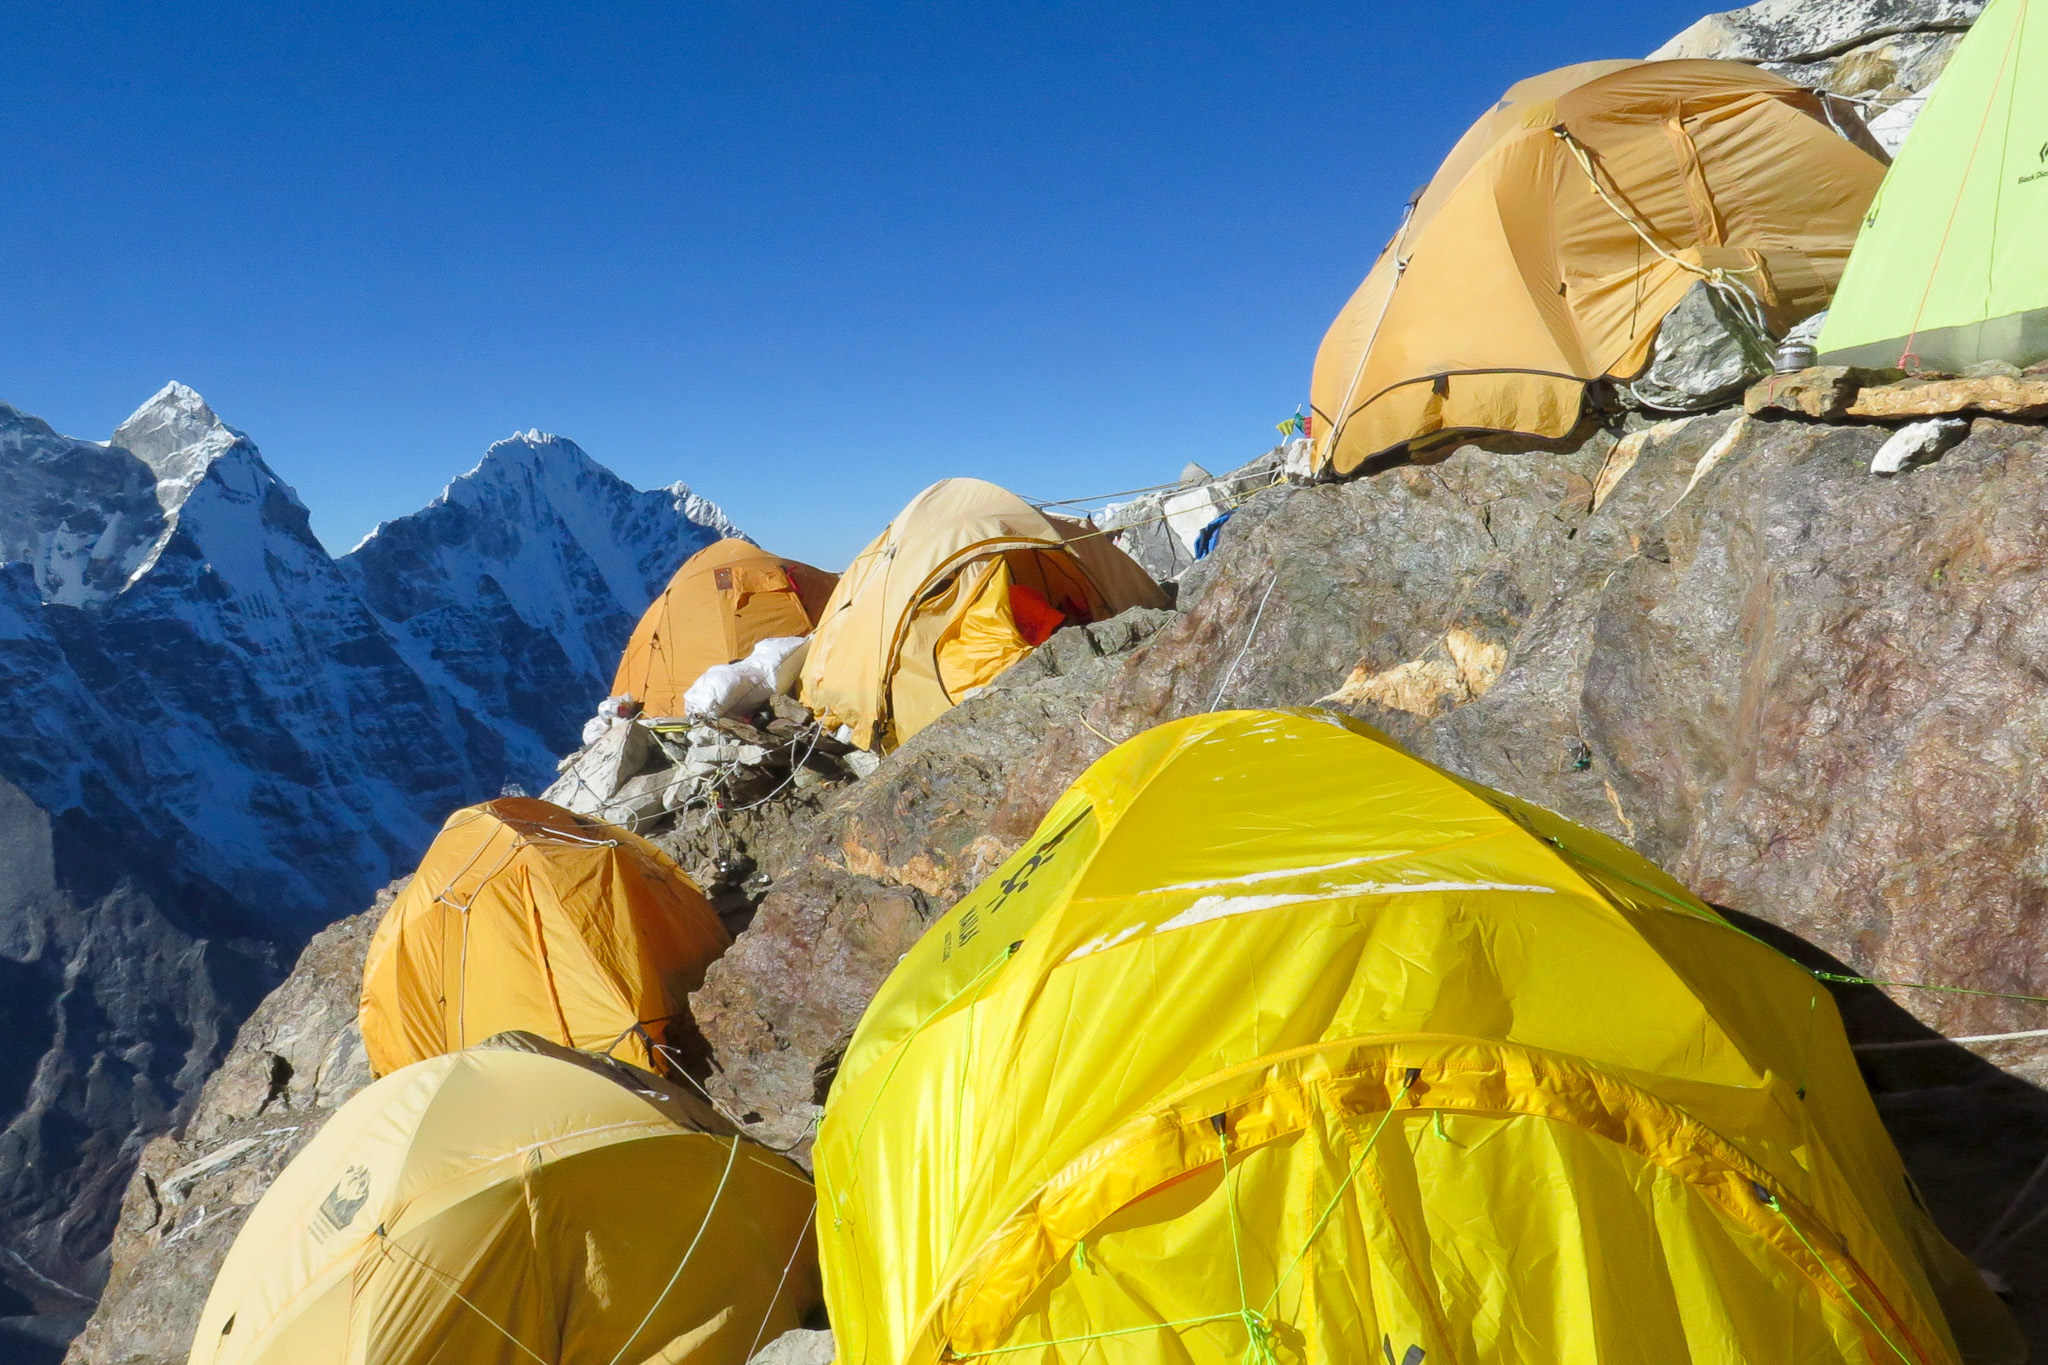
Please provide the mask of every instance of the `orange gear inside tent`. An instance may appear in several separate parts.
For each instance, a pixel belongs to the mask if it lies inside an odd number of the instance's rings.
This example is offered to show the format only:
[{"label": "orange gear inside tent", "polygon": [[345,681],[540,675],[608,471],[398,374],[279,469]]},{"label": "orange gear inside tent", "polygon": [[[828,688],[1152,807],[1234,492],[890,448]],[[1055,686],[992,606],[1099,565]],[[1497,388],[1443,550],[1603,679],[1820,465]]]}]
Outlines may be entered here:
[{"label": "orange gear inside tent", "polygon": [[810,1184],[790,1161],[740,1138],[704,1103],[670,1090],[658,1078],[514,1034],[389,1075],[350,1099],[272,1183],[245,1221],[214,1282],[194,1334],[191,1365],[532,1365],[536,1361],[583,1365],[743,1365],[757,1347],[798,1326],[818,1298]]},{"label": "orange gear inside tent", "polygon": [[682,715],[684,693],[708,668],[744,659],[761,640],[809,635],[838,578],[834,574],[772,554],[749,542],[729,537],[699,551],[683,564],[641,618],[627,644],[612,685],[612,695],[631,694],[650,716]]},{"label": "orange gear inside tent", "polygon": [[1011,859],[925,931],[878,991],[839,1061],[813,1151],[823,1272],[840,1365],[937,1365],[941,1362],[1277,1365],[1799,1362],[1803,1365],[1986,1365],[2024,1358],[2011,1320],[1967,1260],[1941,1238],[1880,1121],[1826,985],[1611,838],[1415,759],[1361,721],[1309,709],[1218,713],[1167,723],[1120,744],[1083,773]]},{"label": "orange gear inside tent", "polygon": [[1104,620],[1134,606],[1165,607],[1169,599],[1144,570],[1091,523],[1049,515],[995,484],[953,477],[922,491],[849,566],[819,617],[802,675],[802,698],[829,728],[846,726],[855,745],[869,750],[893,748],[991,680],[1065,624]]},{"label": "orange gear inside tent", "polygon": [[1501,432],[1555,439],[1577,426],[1589,383],[1633,378],[1646,366],[1661,321],[1701,279],[1777,331],[1827,306],[1886,167],[1852,112],[1778,76],[1735,61],[1587,62],[1520,82],[1457,143],[1322,341],[1312,376],[1316,468],[1350,474],[1368,460],[1442,436]]},{"label": "orange gear inside tent", "polygon": [[627,831],[532,798],[501,798],[451,815],[376,931],[365,964],[359,1024],[373,1072],[380,1076],[508,1030],[524,1030],[572,1048],[610,1053],[653,1070],[669,1070],[657,1044],[688,1050],[697,1046],[686,998],[731,940],[702,893],[665,852]]}]

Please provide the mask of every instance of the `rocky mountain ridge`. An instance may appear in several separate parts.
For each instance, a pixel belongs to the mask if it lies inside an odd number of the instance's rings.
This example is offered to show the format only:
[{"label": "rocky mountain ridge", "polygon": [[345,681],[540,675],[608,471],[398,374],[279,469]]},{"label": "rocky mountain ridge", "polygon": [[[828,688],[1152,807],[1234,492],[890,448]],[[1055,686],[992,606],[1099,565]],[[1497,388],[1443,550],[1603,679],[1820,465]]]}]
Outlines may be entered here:
[{"label": "rocky mountain ridge", "polygon": [[74,440],[14,408],[0,406],[0,842],[9,859],[0,876],[0,1047],[11,1059],[0,1085],[0,1333],[42,1339],[92,1305],[120,1193],[143,1142],[180,1119],[245,1017],[312,931],[354,908],[413,863],[448,811],[517,783],[545,786],[562,741],[609,687],[611,657],[676,563],[733,528],[719,511],[684,488],[634,491],[566,440],[529,433],[501,443],[435,503],[337,560],[314,537],[305,507],[244,434],[223,423],[191,388],[171,384],[101,442]]}]

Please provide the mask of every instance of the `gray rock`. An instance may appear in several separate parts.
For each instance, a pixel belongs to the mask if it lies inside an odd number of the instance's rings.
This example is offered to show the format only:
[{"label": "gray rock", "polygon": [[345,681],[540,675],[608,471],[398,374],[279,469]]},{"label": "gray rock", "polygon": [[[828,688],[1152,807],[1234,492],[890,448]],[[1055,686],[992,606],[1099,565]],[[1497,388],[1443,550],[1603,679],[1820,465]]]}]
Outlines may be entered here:
[{"label": "gray rock", "polygon": [[1695,282],[1661,323],[1644,373],[1622,389],[1624,401],[1658,413],[1696,413],[1737,402],[1749,384],[1772,371],[1771,345],[1732,303],[1705,281]]},{"label": "gray rock", "polygon": [[[1826,90],[1855,102],[1873,145],[1896,156],[1933,86],[1968,27],[1983,9],[1984,0],[1764,0],[1749,7],[1705,16],[1651,54],[1653,58],[1702,57],[1752,61],[1806,86]],[[1831,111],[1846,134],[1861,142],[1854,118],[1838,108]]]},{"label": "gray rock", "polygon": [[1814,62],[1895,35],[1920,32],[1962,32],[1983,11],[1985,0],[1763,0],[1756,4],[1703,17],[1650,54],[1652,59],[1713,58],[1775,63]]},{"label": "gray rock", "polygon": [[812,1330],[796,1329],[776,1338],[752,1358],[748,1365],[832,1365],[835,1355],[834,1337],[830,1330]]},{"label": "gray rock", "polygon": [[630,721],[614,721],[602,736],[575,756],[574,760],[540,798],[580,814],[605,818],[631,779],[638,777],[656,764],[661,751],[649,728]]}]

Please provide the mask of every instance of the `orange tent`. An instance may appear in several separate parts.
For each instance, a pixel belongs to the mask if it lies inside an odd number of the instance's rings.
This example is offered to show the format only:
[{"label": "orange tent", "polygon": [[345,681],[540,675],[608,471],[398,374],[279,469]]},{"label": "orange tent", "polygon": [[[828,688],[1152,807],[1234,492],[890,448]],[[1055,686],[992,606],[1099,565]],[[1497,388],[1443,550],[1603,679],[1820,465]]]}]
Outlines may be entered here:
[{"label": "orange tent", "polygon": [[699,889],[660,848],[624,830],[532,798],[503,798],[455,812],[430,846],[412,880],[386,913],[373,939],[365,965],[359,1024],[372,1069],[380,1077],[416,1061],[461,1049],[500,1032],[523,1030],[575,1049],[606,1052],[652,1070],[666,1070],[654,1044],[691,1038],[686,998],[731,940]]},{"label": "orange tent", "polygon": [[1587,384],[1633,377],[1645,367],[1660,323],[1690,287],[1704,278],[1776,332],[1826,306],[1886,168],[1852,114],[1827,107],[1814,92],[1740,62],[1592,61],[1516,84],[1456,145],[1322,341],[1313,370],[1316,468],[1350,474],[1366,461],[1440,433],[1511,432],[1559,438],[1577,425]]},{"label": "orange tent", "polygon": [[632,694],[650,716],[681,715],[684,693],[709,667],[741,660],[763,639],[810,635],[819,612],[836,584],[837,575],[773,555],[748,541],[730,538],[708,546],[687,560],[643,615],[625,648],[612,688],[613,695]]}]

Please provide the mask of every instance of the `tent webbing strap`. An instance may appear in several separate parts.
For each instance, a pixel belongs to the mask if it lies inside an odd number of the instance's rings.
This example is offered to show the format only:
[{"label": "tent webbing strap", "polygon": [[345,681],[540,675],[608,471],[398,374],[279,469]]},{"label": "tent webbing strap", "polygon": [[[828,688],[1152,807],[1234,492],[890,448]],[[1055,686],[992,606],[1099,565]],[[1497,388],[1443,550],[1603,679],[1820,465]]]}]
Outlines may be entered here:
[{"label": "tent webbing strap", "polygon": [[1777,1214],[1812,1259],[1822,1266],[1838,1290],[1885,1345],[1907,1365],[1924,1365],[1924,1359],[1910,1355],[1877,1320],[1835,1270],[1830,1260],[1818,1251],[1795,1220],[1786,1212],[1777,1196],[1758,1186],[1757,1194],[1763,1204]]},{"label": "tent webbing strap", "polygon": [[[1599,198],[1646,244],[1662,259],[1698,277],[1729,302],[1759,337],[1769,337],[1770,331],[1761,303],[1753,289],[1735,278],[1728,269],[1696,264],[1669,250],[1657,240],[1645,223],[1610,194],[1598,175],[1588,149],[1561,124],[1551,129],[1556,137],[1564,144],[1583,171]],[[1739,273],[1755,273],[1753,268]]]}]

